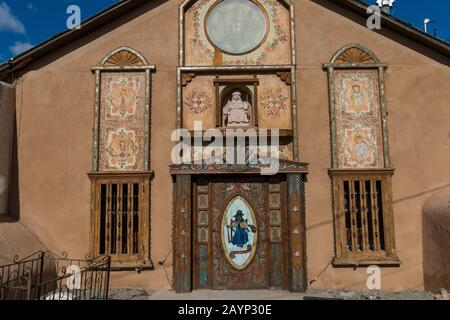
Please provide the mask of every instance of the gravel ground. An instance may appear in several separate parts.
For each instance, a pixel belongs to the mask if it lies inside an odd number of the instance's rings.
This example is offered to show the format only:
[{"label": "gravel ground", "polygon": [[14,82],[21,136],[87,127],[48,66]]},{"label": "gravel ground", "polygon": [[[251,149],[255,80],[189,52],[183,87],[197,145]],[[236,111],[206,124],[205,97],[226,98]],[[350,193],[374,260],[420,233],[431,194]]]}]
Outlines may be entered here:
[{"label": "gravel ground", "polygon": [[121,288],[119,289],[110,289],[109,292],[109,299],[112,300],[147,300],[148,298],[151,294],[152,293],[143,289],[133,289]]},{"label": "gravel ground", "polygon": [[[312,300],[319,299],[325,300],[329,299],[338,300],[435,300],[441,297],[436,293],[421,291],[405,291],[395,292],[373,291],[368,291],[324,290],[313,289],[303,294],[299,294],[298,299]],[[147,300],[151,299],[152,292],[142,289],[134,289],[122,288],[120,289],[110,289],[109,296],[109,300]],[[197,294],[195,291],[190,294],[194,299]],[[173,298],[173,292],[167,296]],[[164,295],[160,298],[164,299]]]},{"label": "gravel ground", "polygon": [[430,292],[422,291],[402,291],[396,292],[374,291],[328,291],[329,294],[337,298],[340,298],[346,300],[434,300],[436,294]]}]

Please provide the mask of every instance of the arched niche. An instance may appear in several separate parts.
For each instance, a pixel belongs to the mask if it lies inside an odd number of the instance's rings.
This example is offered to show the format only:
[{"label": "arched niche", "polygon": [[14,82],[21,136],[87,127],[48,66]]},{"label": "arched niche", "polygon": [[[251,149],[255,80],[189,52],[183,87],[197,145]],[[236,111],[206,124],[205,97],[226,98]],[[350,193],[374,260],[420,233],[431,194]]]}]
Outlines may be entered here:
[{"label": "arched niche", "polygon": [[224,115],[224,109],[228,102],[232,100],[232,97],[235,92],[240,92],[242,101],[249,103],[250,106],[247,112],[248,118],[248,126],[254,126],[255,123],[254,118],[254,103],[253,92],[247,86],[240,84],[232,84],[224,88],[220,94],[220,111],[222,116],[221,119],[221,127],[228,127],[228,120],[226,115]]}]

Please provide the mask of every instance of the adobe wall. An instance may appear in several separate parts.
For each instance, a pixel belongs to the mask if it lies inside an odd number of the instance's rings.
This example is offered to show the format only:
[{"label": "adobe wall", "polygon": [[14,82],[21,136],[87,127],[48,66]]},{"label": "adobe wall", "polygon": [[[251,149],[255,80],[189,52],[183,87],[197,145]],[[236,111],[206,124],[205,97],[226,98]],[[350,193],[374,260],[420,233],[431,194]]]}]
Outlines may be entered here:
[{"label": "adobe wall", "polygon": [[[330,151],[327,76],[321,67],[322,63],[329,62],[333,54],[348,43],[356,42],[372,50],[382,62],[389,65],[386,75],[386,91],[391,162],[396,171],[393,177],[393,192],[397,253],[403,263],[400,268],[382,268],[382,288],[387,290],[416,289],[423,288],[422,243],[422,208],[429,195],[437,190],[450,190],[450,130],[448,125],[450,117],[448,82],[450,83],[449,61],[401,36],[383,28],[378,33],[367,29],[365,20],[328,1],[312,0],[296,1],[298,85],[299,109],[298,123],[300,140],[299,147],[301,160],[311,163],[306,192],[308,273],[310,281],[316,277],[333,257],[333,228],[330,185],[327,170],[330,166]],[[366,269],[340,269],[329,267],[311,287],[366,288]]]},{"label": "adobe wall", "polygon": [[[90,68],[98,63],[105,54],[120,46],[129,46],[141,52],[157,69],[153,76],[151,164],[156,176],[152,183],[151,250],[155,271],[113,273],[111,285],[152,289],[169,289],[169,283],[159,262],[169,255],[166,265],[167,273],[171,278],[171,237],[172,185],[168,169],[171,149],[170,135],[176,124],[176,68],[178,64],[178,10],[181,0],[149,3],[28,66],[17,81],[16,103],[19,162],[20,218],[52,251],[68,251],[71,256],[83,256],[89,249],[90,182],[86,174],[91,170],[91,159],[95,80]],[[448,121],[450,117],[450,94],[446,87],[450,80],[448,61],[388,30],[381,30],[381,34],[368,30],[360,18],[326,1],[295,0],[296,17],[298,118],[300,161],[310,162],[310,172],[306,189],[308,280],[317,276],[333,257],[333,233],[330,184],[327,172],[331,162],[327,80],[322,64],[328,62],[336,51],[351,42],[359,43],[375,52],[381,60],[389,65],[386,77],[386,91],[388,105],[391,159],[396,172],[393,179],[394,210],[398,254],[403,263],[400,268],[382,269],[382,285],[384,290],[423,289],[422,238],[421,214],[423,205],[433,189],[450,190],[450,161],[446,161],[450,152]],[[365,269],[336,269],[329,267],[311,287],[343,288],[365,288],[367,276]]]}]

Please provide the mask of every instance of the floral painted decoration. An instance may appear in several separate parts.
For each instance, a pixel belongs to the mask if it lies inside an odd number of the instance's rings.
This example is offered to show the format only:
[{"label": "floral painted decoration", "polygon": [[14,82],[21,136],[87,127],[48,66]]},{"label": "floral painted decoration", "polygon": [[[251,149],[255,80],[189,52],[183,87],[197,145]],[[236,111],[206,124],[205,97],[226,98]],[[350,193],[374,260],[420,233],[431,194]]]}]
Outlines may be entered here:
[{"label": "floral painted decoration", "polygon": [[190,95],[185,99],[184,103],[185,107],[190,109],[189,110],[194,114],[201,114],[205,112],[212,107],[212,99],[208,96],[207,92],[194,90],[191,95]]},{"label": "floral painted decoration", "polygon": [[283,29],[280,24],[280,20],[278,16],[278,7],[279,3],[274,0],[264,0],[264,4],[270,7],[271,14],[273,26],[275,31],[275,35],[272,39],[264,49],[259,55],[256,62],[257,65],[262,64],[268,55],[278,47],[280,43],[285,43],[288,41],[288,37]]},{"label": "floral painted decoration", "polygon": [[266,110],[266,111],[269,116],[280,116],[282,111],[287,109],[289,97],[285,94],[281,88],[275,89],[277,90],[272,89],[268,89],[262,98],[261,104],[262,108]]},{"label": "floral painted decoration", "polygon": [[192,24],[194,31],[193,37],[189,40],[190,44],[204,51],[205,54],[212,60],[214,56],[214,52],[204,40],[200,34],[200,30],[202,26],[200,12],[201,9],[212,0],[200,0],[195,4],[193,9]]}]

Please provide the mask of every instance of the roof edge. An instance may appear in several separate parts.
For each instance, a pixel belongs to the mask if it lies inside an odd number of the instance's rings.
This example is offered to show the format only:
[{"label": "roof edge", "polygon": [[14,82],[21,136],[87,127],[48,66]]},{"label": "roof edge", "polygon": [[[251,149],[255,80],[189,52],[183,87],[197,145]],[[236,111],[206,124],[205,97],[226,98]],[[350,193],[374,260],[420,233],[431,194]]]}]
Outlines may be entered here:
[{"label": "roof edge", "polygon": [[[4,79],[12,72],[17,71],[39,58],[49,53],[62,47],[68,43],[79,38],[88,33],[105,24],[145,3],[151,2],[156,0],[122,0],[122,1],[110,7],[82,22],[80,30],[74,29],[59,33],[38,45],[11,59],[0,65],[0,80]],[[450,45],[430,35],[426,34],[420,30],[399,19],[382,12],[382,23],[390,29],[397,32],[447,57],[450,57]],[[329,0],[360,15],[366,17],[368,5],[360,0]]]},{"label": "roof edge", "polygon": [[120,16],[127,13],[145,3],[151,2],[155,0],[122,0],[89,18],[83,21],[80,29],[71,29],[58,33],[41,43],[18,55],[8,60],[2,64],[0,64],[0,80],[4,79],[11,72],[19,70],[33,61],[49,53],[62,47],[68,43],[81,37],[87,34]]},{"label": "roof edge", "polygon": [[[447,57],[450,57],[450,44],[428,34],[400,19],[392,15],[382,12],[381,19],[384,26],[405,36],[421,44],[442,54]],[[360,0],[330,0],[335,3],[336,3],[349,10],[366,17],[367,15],[367,9],[369,5]]]}]

